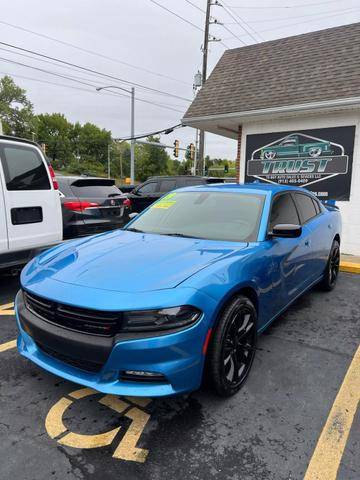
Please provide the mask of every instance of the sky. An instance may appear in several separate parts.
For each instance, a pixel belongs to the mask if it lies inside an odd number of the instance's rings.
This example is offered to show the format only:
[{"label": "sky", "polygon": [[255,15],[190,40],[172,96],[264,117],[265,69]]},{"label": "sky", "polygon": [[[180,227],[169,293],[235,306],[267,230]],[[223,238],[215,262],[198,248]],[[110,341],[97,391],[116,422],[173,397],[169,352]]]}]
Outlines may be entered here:
[{"label": "sky", "polygon": [[[52,60],[0,44],[0,75],[7,74],[12,76],[18,85],[26,89],[36,113],[62,112],[71,122],[91,122],[112,131],[114,137],[125,137],[130,135],[130,99],[127,93],[118,89],[97,92],[96,87],[114,85],[127,89],[136,83],[135,133],[140,134],[163,129],[178,124],[194,96],[192,85],[195,72],[201,69],[205,0],[72,0],[50,1],[0,0],[0,41],[102,73],[101,75],[57,63]],[[221,41],[210,42],[208,69],[209,74],[226,49],[360,21],[360,0],[228,0],[212,7],[212,17],[224,25],[211,25],[210,34]],[[213,158],[236,158],[236,142],[217,135],[207,134],[205,152]],[[195,140],[195,130],[187,127],[161,137],[161,142],[171,146],[176,138],[183,148]],[[158,5],[161,5],[183,18],[178,17]]]}]

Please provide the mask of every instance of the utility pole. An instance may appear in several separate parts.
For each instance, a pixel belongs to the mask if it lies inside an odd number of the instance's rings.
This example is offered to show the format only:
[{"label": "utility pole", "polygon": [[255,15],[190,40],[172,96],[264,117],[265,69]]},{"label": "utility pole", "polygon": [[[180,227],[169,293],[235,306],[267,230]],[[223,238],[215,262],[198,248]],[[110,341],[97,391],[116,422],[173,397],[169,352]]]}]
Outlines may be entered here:
[{"label": "utility pole", "polygon": [[[204,35],[203,52],[202,79],[202,86],[205,84],[207,76],[207,64],[208,52],[209,36],[210,18],[211,4],[211,0],[207,0],[205,23]],[[203,175],[204,171],[204,154],[205,132],[202,130],[200,130],[199,139],[199,159],[197,167],[200,175]]]},{"label": "utility pole", "polygon": [[131,152],[130,170],[131,184],[134,185],[135,178],[135,138],[134,140],[135,132],[135,89],[133,86],[131,89],[131,138],[132,136],[131,145]]},{"label": "utility pole", "polygon": [[110,169],[111,171],[110,162],[110,150],[111,146],[109,143],[107,151],[107,155],[108,171],[108,177],[110,180],[110,172],[111,174]]},{"label": "utility pole", "polygon": [[131,160],[130,171],[131,183],[134,184],[135,168],[135,142],[134,138],[135,134],[135,89],[133,86],[130,91],[122,87],[113,85],[108,85],[110,86],[97,87],[95,91],[100,91],[106,89],[119,89],[128,93],[131,95],[131,139],[132,137],[131,144]]}]

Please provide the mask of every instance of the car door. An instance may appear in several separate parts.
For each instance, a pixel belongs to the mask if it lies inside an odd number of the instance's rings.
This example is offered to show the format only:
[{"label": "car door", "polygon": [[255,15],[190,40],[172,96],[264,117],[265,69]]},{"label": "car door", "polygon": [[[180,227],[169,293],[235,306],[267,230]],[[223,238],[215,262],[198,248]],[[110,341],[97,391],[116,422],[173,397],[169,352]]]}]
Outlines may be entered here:
[{"label": "car door", "polygon": [[62,220],[59,193],[54,188],[46,162],[40,149],[30,144],[7,141],[0,141],[0,154],[5,183],[4,194],[6,207],[6,218],[8,229],[9,251],[25,250],[48,245],[62,240]]},{"label": "car door", "polygon": [[308,248],[307,251],[308,275],[310,281],[314,281],[322,275],[325,270],[330,248],[334,235],[331,224],[327,224],[324,218],[325,214],[316,200],[306,193],[296,192],[294,197],[300,217],[303,228],[307,228],[310,232],[307,244]]},{"label": "car door", "polygon": [[292,157],[298,155],[299,151],[299,146],[297,141],[293,138],[285,140],[284,140],[281,145],[281,156],[284,157]]},{"label": "car door", "polygon": [[139,213],[141,212],[150,205],[158,199],[161,195],[158,190],[158,184],[157,180],[149,180],[135,189],[131,195],[132,211]]},{"label": "car door", "polygon": [[4,191],[5,185],[2,168],[1,163],[0,164],[0,254],[8,252],[8,239],[7,228],[6,213],[6,209]]},{"label": "car door", "polygon": [[[280,238],[274,237],[269,240],[272,244],[271,248],[271,252],[273,260],[273,282],[274,290],[273,303],[277,312],[286,306],[300,294],[306,287],[309,282],[308,276],[309,274],[308,254],[309,248],[308,244],[310,235],[309,229],[304,225],[301,236],[297,238]],[[274,226],[280,224],[292,224],[299,225],[301,221],[295,202],[290,192],[277,194],[273,199],[270,214],[268,231],[271,232]]]}]

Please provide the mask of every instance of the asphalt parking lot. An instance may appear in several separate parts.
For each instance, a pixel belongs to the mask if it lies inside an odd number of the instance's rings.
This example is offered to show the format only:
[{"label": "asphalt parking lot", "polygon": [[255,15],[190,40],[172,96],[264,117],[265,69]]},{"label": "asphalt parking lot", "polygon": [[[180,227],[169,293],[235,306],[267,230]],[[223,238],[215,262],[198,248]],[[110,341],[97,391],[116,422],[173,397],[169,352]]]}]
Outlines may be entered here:
[{"label": "asphalt parking lot", "polygon": [[[360,336],[360,276],[342,273],[334,293],[324,293],[315,288],[296,302],[286,314],[282,315],[259,341],[259,348],[249,380],[239,394],[227,400],[219,399],[205,389],[185,397],[150,401],[106,396],[48,374],[18,355],[13,343],[16,336],[16,327],[11,305],[18,287],[18,278],[0,276],[0,478],[17,480],[82,479],[207,479],[273,479],[280,480],[336,478],[343,480],[358,480],[360,476],[360,415],[358,404],[360,393],[359,363],[357,350]],[[306,470],[312,458],[311,469]],[[332,441],[335,432],[337,441]]]}]

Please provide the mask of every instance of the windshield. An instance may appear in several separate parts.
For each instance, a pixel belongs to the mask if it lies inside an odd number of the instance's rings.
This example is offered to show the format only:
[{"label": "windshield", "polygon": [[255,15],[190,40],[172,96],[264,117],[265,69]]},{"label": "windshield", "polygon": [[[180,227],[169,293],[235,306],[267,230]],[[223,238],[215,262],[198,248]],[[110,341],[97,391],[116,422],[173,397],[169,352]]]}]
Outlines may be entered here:
[{"label": "windshield", "polygon": [[264,198],[264,195],[215,192],[210,191],[202,192],[191,191],[189,192],[174,192],[163,197],[138,218],[129,226],[129,230],[140,232],[227,241],[256,241],[258,232]]}]

